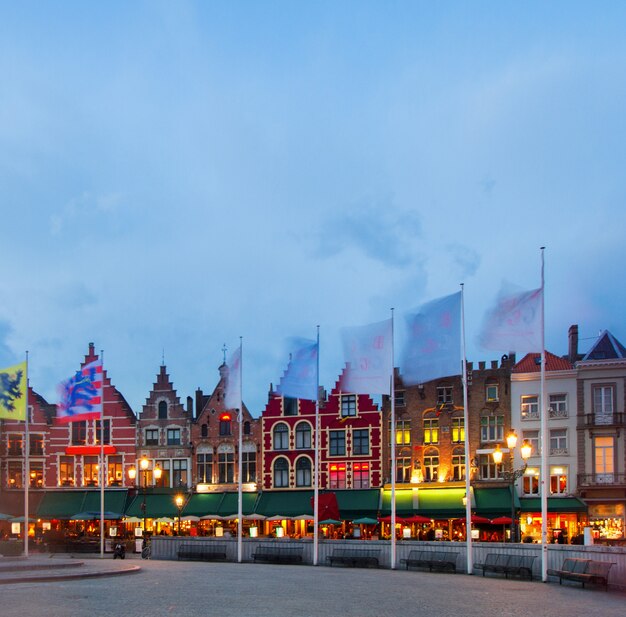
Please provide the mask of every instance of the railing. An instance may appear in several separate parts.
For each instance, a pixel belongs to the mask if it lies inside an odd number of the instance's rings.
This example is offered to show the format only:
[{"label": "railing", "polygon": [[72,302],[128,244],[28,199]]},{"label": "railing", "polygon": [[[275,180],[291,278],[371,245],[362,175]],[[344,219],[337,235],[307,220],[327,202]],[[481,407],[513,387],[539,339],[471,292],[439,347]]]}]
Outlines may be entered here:
[{"label": "railing", "polygon": [[540,419],[540,414],[538,410],[532,410],[528,411],[522,411],[521,414],[521,419],[522,421],[531,420],[536,420]]},{"label": "railing", "polygon": [[549,418],[568,418],[569,416],[568,410],[566,409],[559,410],[550,408],[549,411]]},{"label": "railing", "polygon": [[626,485],[626,473],[598,473],[594,474],[578,474],[578,486],[619,486]]},{"label": "railing", "polygon": [[550,455],[553,456],[565,456],[569,455],[569,451],[568,448],[550,448]]},{"label": "railing", "polygon": [[612,414],[602,414],[590,413],[584,415],[584,426],[624,426],[625,413],[616,412]]}]

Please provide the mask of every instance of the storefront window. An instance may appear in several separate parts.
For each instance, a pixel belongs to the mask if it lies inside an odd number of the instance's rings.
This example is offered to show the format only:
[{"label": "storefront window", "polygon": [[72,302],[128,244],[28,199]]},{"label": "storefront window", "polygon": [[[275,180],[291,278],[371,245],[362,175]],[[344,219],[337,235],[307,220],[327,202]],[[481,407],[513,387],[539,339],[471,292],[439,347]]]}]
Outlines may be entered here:
[{"label": "storefront window", "polygon": [[59,460],[59,486],[74,486],[75,484],[74,457],[70,456],[61,456]]}]

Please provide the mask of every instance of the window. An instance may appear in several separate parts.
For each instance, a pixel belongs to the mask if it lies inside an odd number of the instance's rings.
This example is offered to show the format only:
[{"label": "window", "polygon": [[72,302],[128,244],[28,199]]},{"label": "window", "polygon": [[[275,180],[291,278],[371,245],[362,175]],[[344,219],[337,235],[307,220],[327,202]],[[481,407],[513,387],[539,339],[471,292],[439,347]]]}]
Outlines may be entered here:
[{"label": "window", "polygon": [[352,485],[354,489],[366,489],[370,488],[369,463],[355,463],[353,466],[353,480]]},{"label": "window", "polygon": [[539,485],[540,473],[538,468],[527,468],[523,476],[523,483],[522,481],[524,495],[539,495]]},{"label": "window", "polygon": [[496,465],[493,461],[493,457],[489,454],[481,454],[479,457],[480,479],[485,480],[490,480],[499,479],[501,476],[501,465]]},{"label": "window", "polygon": [[234,452],[230,450],[230,446],[228,451],[218,451],[218,483],[234,483],[234,471],[235,467],[234,462]]},{"label": "window", "polygon": [[424,482],[436,482],[438,479],[439,458],[437,450],[427,450],[424,459]]},{"label": "window", "polygon": [[345,431],[341,430],[335,430],[330,432],[329,456],[345,456],[346,450]]},{"label": "window", "polygon": [[[411,442],[411,424],[410,420],[396,420],[396,431],[395,436],[397,445],[409,445]],[[391,423],[389,426],[391,427]]]},{"label": "window", "polygon": [[549,418],[568,418],[567,399],[567,394],[549,394]]},{"label": "window", "polygon": [[167,419],[168,417],[168,407],[167,402],[162,400],[158,404],[158,419]]},{"label": "window", "polygon": [[8,461],[8,472],[7,485],[9,488],[22,489],[23,487],[23,470],[21,461]]},{"label": "window", "polygon": [[197,464],[197,483],[212,483],[213,459],[213,453],[207,452],[202,453],[198,453],[196,458]]},{"label": "window", "polygon": [[312,483],[311,478],[311,460],[305,457],[298,458],[296,465],[296,486],[299,487],[311,486]]},{"label": "window", "polygon": [[450,404],[453,402],[453,388],[450,386],[441,386],[437,388],[437,405]]},{"label": "window", "polygon": [[396,455],[396,482],[401,483],[410,483],[412,470],[411,451],[409,448],[402,448]]},{"label": "window", "polygon": [[181,432],[180,428],[167,428],[167,446],[174,446],[181,445]]},{"label": "window", "polygon": [[329,489],[346,489],[346,468],[344,464],[331,464],[329,472]]},{"label": "window", "polygon": [[174,459],[172,462],[172,472],[173,488],[184,488],[187,486],[188,478],[187,471],[188,473],[188,463],[187,459]]},{"label": "window", "polygon": [[540,441],[539,435],[541,431],[537,430],[522,430],[522,440],[528,441],[532,448],[531,452],[531,456],[536,456],[541,454]]},{"label": "window", "polygon": [[22,434],[8,434],[8,456],[22,456],[23,452],[23,438]]},{"label": "window", "polygon": [[593,386],[593,406],[595,417],[595,424],[609,424],[612,422],[613,408],[613,386]]},{"label": "window", "polygon": [[485,395],[486,402],[497,402],[499,399],[499,391],[498,384],[487,384],[486,387],[486,397]]},{"label": "window", "polygon": [[75,486],[74,456],[60,456],[59,461],[59,486]]},{"label": "window", "polygon": [[44,436],[41,434],[29,434],[29,447],[30,455],[35,456],[43,456],[44,452]]},{"label": "window", "polygon": [[107,465],[107,482],[109,486],[122,486],[123,482],[123,471],[122,456],[116,455],[114,456],[108,456]]},{"label": "window", "polygon": [[201,438],[207,438],[208,436],[208,425],[207,423],[203,423],[201,426]]},{"label": "window", "polygon": [[44,483],[43,477],[44,475],[44,469],[43,462],[31,461],[29,467],[30,482],[29,485],[32,488],[42,488]]},{"label": "window", "polygon": [[159,429],[145,429],[145,445],[150,446],[159,445]]},{"label": "window", "polygon": [[369,442],[369,431],[366,429],[361,429],[357,430],[354,430],[352,436],[352,451],[353,455],[367,455],[370,453]]},{"label": "window", "polygon": [[275,460],[273,468],[274,487],[279,488],[285,488],[289,486],[289,465],[286,459],[281,457]]},{"label": "window", "polygon": [[279,423],[274,427],[273,434],[273,446],[274,450],[287,450],[289,447],[289,430],[288,426],[284,423]]},{"label": "window", "polygon": [[395,391],[394,395],[395,397],[395,406],[398,407],[402,407],[406,406],[405,397],[405,391]]},{"label": "window", "polygon": [[[103,442],[106,445],[110,444],[111,440],[111,423],[110,419],[105,419],[103,426],[104,429]],[[95,420],[94,438],[94,442],[97,446],[100,444],[101,434],[101,427],[100,420]]]},{"label": "window", "polygon": [[614,479],[614,438],[610,436],[598,436],[594,438],[594,461],[595,479],[597,483],[612,483]]},{"label": "window", "polygon": [[71,422],[71,441],[72,445],[85,445],[86,443],[87,424],[86,421]]},{"label": "window", "polygon": [[249,421],[245,421],[243,425],[243,434],[246,435],[250,435],[251,433],[251,424]]},{"label": "window", "polygon": [[98,486],[98,474],[99,467],[98,462],[98,456],[85,456],[83,460],[83,486]]},{"label": "window", "polygon": [[461,481],[465,479],[465,456],[463,451],[459,448],[455,448],[453,452],[452,459],[452,473],[453,481]]},{"label": "window", "polygon": [[242,482],[246,483],[255,482],[256,480],[256,449],[254,444],[250,444],[250,450],[246,450],[246,446],[244,443],[244,449],[242,453]]},{"label": "window", "polygon": [[152,471],[149,472],[148,484],[152,484],[154,481],[154,485],[163,488],[163,487],[167,488],[171,487],[170,481],[171,479],[171,468],[169,459],[165,459],[161,460],[157,460],[155,464],[160,467],[161,471],[161,478],[158,480],[153,480]]},{"label": "window", "polygon": [[464,417],[453,417],[451,420],[451,439],[452,443],[464,443],[465,439]]},{"label": "window", "polygon": [[229,414],[225,413],[220,416],[219,425],[219,436],[230,436],[232,431],[231,422],[231,418]]},{"label": "window", "polygon": [[536,395],[521,396],[521,420],[532,420],[541,418],[540,417],[539,413],[538,396]]},{"label": "window", "polygon": [[356,416],[356,395],[353,394],[349,395],[341,395],[341,417],[345,417]]},{"label": "window", "polygon": [[304,422],[300,422],[296,427],[295,433],[296,441],[296,449],[311,449],[311,428],[309,424]]},{"label": "window", "polygon": [[567,429],[563,428],[556,429],[550,429],[550,455],[568,455],[567,438]]},{"label": "window", "polygon": [[283,400],[283,412],[284,416],[296,416],[298,413],[298,399],[286,397]]},{"label": "window", "polygon": [[504,436],[504,415],[497,415],[495,416],[487,416],[481,417],[481,442],[487,442],[502,441]]},{"label": "window", "polygon": [[439,423],[437,418],[428,418],[424,420],[424,444],[435,444],[439,443]]},{"label": "window", "polygon": [[552,466],[550,469],[550,493],[562,495],[568,493],[567,479],[568,473],[567,467],[561,466]]}]

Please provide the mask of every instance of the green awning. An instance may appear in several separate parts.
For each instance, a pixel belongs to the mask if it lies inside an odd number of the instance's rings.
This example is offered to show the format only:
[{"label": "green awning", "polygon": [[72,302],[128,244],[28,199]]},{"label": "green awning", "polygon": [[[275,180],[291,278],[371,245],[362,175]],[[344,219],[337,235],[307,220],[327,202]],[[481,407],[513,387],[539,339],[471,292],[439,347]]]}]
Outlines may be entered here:
[{"label": "green awning", "polygon": [[220,504],[223,498],[223,493],[203,493],[199,494],[193,494],[188,501],[182,512],[182,516],[193,516],[202,517],[214,515],[217,516]]},{"label": "green awning", "polygon": [[379,489],[355,489],[351,490],[339,490],[335,491],[342,520],[352,520],[355,518],[369,517],[376,518],[379,509],[380,493]]},{"label": "green awning", "polygon": [[297,491],[272,491],[262,492],[259,497],[255,509],[256,513],[268,517],[278,516],[281,515],[289,518],[297,516],[310,515],[313,520],[313,509],[311,503],[311,499],[314,495],[312,490]]},{"label": "green awning", "polygon": [[161,518],[165,517],[174,518],[178,516],[178,509],[175,503],[175,493],[160,494],[149,493],[145,495],[145,515],[142,509],[142,504],[144,500],[144,495],[140,494],[135,497],[127,509],[126,516],[130,517],[132,516],[140,518]]},{"label": "green awning", "polygon": [[420,488],[418,491],[418,502],[417,513],[434,519],[440,519],[459,518],[465,516],[465,508],[463,504],[463,499],[465,492],[465,488]]},{"label": "green awning", "polygon": [[[490,518],[495,518],[499,516],[510,516],[512,511],[511,504],[511,491],[510,487],[488,487],[484,488],[474,488],[475,509],[473,508],[476,514]],[[514,505],[517,510],[520,506],[520,502],[516,491],[514,494]]]},{"label": "green awning", "polygon": [[[223,517],[238,514],[238,493],[229,492],[231,493],[224,493],[223,498],[218,509],[218,515]],[[257,498],[257,493],[251,493],[247,492],[242,494],[242,511],[245,516],[253,513]]]},{"label": "green awning", "polygon": [[[580,500],[574,497],[550,497],[547,499],[548,513],[577,513],[587,512],[587,505]],[[537,513],[541,512],[541,498],[522,498],[520,500],[521,512]]]},{"label": "green awning", "polygon": [[[417,496],[417,489],[412,489],[406,490],[395,490],[396,504],[396,515],[402,517],[407,517],[412,515],[416,512],[417,500],[413,498]],[[381,512],[381,516],[389,516],[391,513],[391,490],[385,489],[383,492]]]},{"label": "green awning", "polygon": [[68,520],[74,515],[83,511],[83,506],[86,492],[81,490],[66,490],[60,491],[46,491],[41,502],[37,510],[37,517],[43,519],[59,519]]},{"label": "green awning", "polygon": [[[110,513],[119,514],[119,519],[124,515],[128,493],[128,490],[124,489],[122,490],[105,490],[104,510]],[[81,511],[86,512],[100,512],[100,500],[101,498],[100,491],[90,490],[85,493],[85,497]]]}]

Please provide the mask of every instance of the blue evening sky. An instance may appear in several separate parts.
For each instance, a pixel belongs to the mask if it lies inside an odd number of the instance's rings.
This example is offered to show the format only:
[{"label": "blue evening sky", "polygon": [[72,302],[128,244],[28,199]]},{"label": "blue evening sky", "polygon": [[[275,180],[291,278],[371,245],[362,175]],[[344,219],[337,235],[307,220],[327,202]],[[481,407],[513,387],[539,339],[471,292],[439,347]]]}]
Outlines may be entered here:
[{"label": "blue evening sky", "polygon": [[91,340],[104,351],[105,369],[137,413],[149,392],[164,354],[168,370],[183,400],[199,386],[210,392],[217,380],[224,342],[232,350],[244,336],[244,399],[255,416],[262,411],[270,382],[277,383],[286,363],[284,340],[291,336],[315,337],[315,325],[321,325],[321,382],[330,389],[342,366],[338,328],[381,320],[453,291],[464,281],[469,360],[496,359],[500,353],[482,351],[475,342],[482,319],[504,280],[530,290],[540,284],[540,246],[546,245],[546,324],[548,349],[561,355],[567,351],[567,326],[579,323],[582,348],[588,348],[600,329],[609,329],[625,344],[626,46],[626,2],[243,2],[39,2],[0,1],[0,193],[3,220],[0,268],[0,364],[19,362],[29,349],[31,385],[53,403],[56,384],[77,370]]}]

